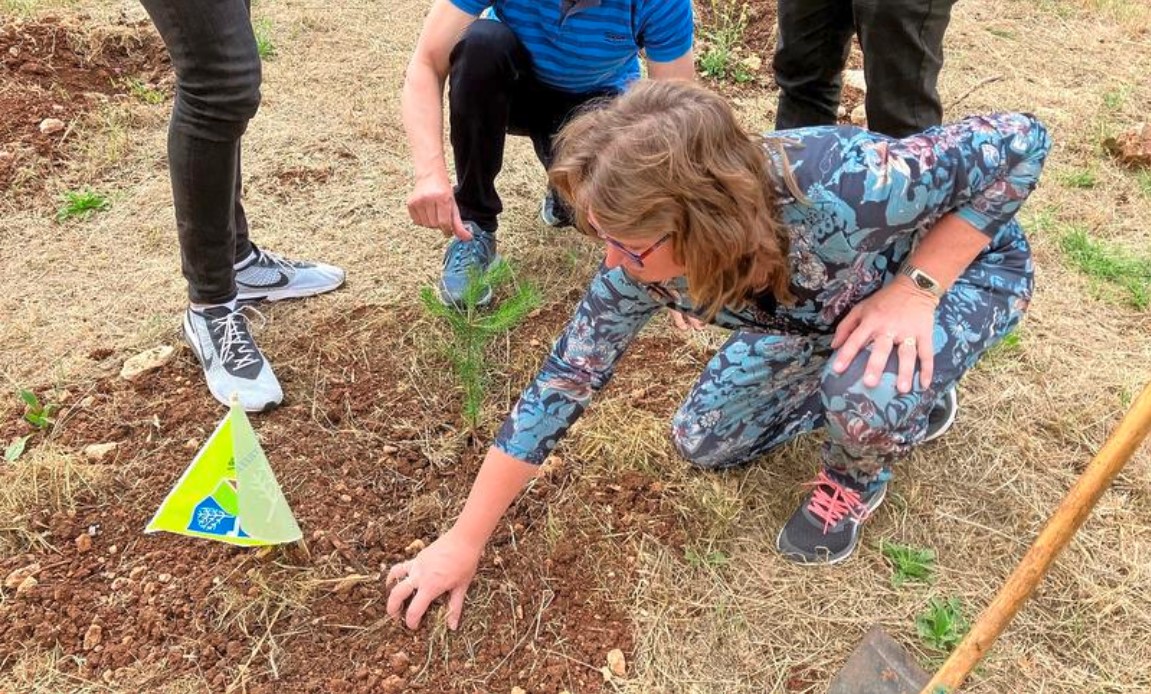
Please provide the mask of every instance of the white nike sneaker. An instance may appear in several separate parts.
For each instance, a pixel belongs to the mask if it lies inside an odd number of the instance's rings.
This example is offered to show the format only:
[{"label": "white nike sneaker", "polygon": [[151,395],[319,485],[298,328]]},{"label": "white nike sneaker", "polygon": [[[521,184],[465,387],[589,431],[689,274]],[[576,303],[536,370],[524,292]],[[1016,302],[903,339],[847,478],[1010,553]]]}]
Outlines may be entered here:
[{"label": "white nike sneaker", "polygon": [[183,329],[185,338],[202,365],[210,392],[220,402],[229,406],[234,394],[243,409],[249,412],[261,412],[269,410],[280,404],[283,398],[282,389],[268,362],[255,344],[244,309],[232,310],[224,305],[197,311],[190,308],[184,314]]},{"label": "white nike sneaker", "polygon": [[254,247],[250,260],[236,271],[237,301],[275,301],[284,299],[308,297],[334,290],[343,285],[346,275],[342,268],[325,264],[290,260],[271,252]]}]

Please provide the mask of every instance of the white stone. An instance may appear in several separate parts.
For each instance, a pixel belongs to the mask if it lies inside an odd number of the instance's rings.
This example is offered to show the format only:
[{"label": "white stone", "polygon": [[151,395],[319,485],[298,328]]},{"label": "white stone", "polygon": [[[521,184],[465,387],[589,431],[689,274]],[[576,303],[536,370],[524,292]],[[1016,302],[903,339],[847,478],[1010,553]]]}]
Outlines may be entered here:
[{"label": "white stone", "polygon": [[843,74],[843,82],[847,85],[866,93],[867,87],[863,70],[845,70]]},{"label": "white stone", "polygon": [[129,380],[133,380],[143,374],[161,367],[169,362],[173,357],[175,353],[174,347],[167,345],[161,345],[145,351],[125,361],[120,373],[121,377]]},{"label": "white stone", "polygon": [[96,463],[102,462],[109,458],[114,451],[119,446],[119,442],[107,442],[109,443],[93,444],[84,447],[83,454],[88,461]]},{"label": "white stone", "polygon": [[46,118],[40,122],[39,129],[42,134],[49,135],[59,132],[65,129],[66,126],[64,122],[56,118]]}]

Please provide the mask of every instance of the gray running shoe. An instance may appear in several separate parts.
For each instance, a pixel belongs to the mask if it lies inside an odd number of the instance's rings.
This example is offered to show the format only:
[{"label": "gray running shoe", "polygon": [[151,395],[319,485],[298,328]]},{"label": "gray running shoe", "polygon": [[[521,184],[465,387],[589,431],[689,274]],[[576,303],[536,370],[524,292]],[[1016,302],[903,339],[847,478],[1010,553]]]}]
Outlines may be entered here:
[{"label": "gray running shoe", "polygon": [[337,289],[345,282],[346,272],[341,268],[325,264],[290,260],[271,252],[255,248],[250,261],[236,271],[237,300],[246,302],[255,301],[275,301],[284,299],[308,297]]},{"label": "gray running shoe", "polygon": [[230,405],[233,394],[246,412],[261,412],[269,410],[282,403],[283,395],[281,387],[271,367],[256,345],[250,331],[249,321],[242,309],[230,310],[226,305],[198,311],[189,308],[184,314],[183,329],[185,338],[202,365],[210,392],[221,404]]},{"label": "gray running shoe", "polygon": [[835,475],[822,470],[816,480],[806,485],[812,489],[781,530],[777,538],[777,548],[787,558],[800,564],[835,564],[848,558],[858,545],[863,524],[884,500],[887,486],[886,481],[866,489],[857,488]]},{"label": "gray running shoe", "polygon": [[542,222],[546,225],[555,228],[569,227],[575,225],[571,211],[557,193],[549,187],[541,204],[540,217]]},{"label": "gray running shoe", "polygon": [[956,389],[954,386],[945,392],[938,402],[934,405],[928,416],[928,424],[923,441],[925,443],[939,438],[949,430],[955,421],[958,406]]}]

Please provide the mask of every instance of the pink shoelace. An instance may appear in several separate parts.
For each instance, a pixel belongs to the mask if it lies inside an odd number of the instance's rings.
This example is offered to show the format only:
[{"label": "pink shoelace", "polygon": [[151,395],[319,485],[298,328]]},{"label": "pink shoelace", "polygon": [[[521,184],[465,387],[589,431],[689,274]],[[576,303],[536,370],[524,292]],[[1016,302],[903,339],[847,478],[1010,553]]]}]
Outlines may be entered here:
[{"label": "pink shoelace", "polygon": [[826,471],[821,470],[818,477],[813,482],[805,483],[804,487],[814,489],[808,509],[814,516],[824,522],[822,532],[825,534],[849,514],[859,521],[864,521],[871,512],[863,502],[860,492],[849,488],[827,475]]}]

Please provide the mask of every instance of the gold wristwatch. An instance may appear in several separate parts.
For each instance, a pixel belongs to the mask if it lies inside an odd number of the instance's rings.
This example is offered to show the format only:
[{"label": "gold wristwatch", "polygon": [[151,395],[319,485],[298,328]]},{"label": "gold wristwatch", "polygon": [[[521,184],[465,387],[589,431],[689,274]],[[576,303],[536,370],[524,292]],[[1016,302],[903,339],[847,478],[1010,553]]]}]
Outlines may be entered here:
[{"label": "gold wristwatch", "polygon": [[939,282],[919,268],[909,263],[905,263],[899,270],[899,274],[910,278],[917,288],[929,292],[938,299],[941,299],[946,290],[941,286]]}]

